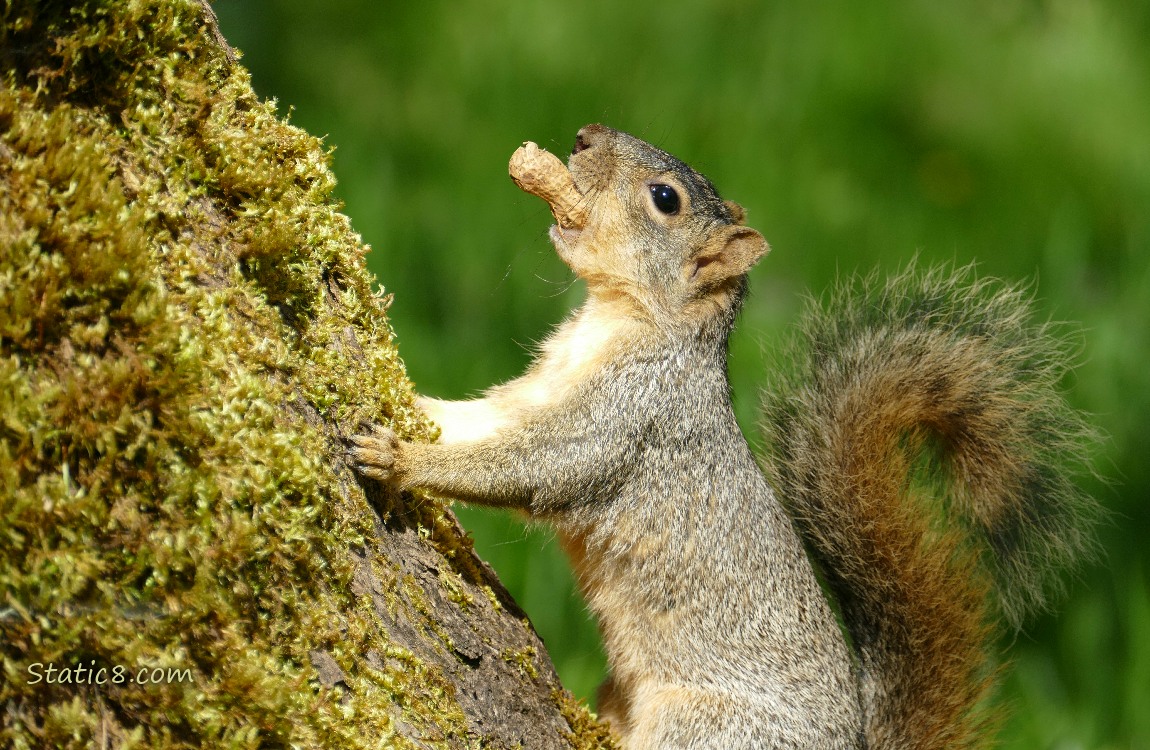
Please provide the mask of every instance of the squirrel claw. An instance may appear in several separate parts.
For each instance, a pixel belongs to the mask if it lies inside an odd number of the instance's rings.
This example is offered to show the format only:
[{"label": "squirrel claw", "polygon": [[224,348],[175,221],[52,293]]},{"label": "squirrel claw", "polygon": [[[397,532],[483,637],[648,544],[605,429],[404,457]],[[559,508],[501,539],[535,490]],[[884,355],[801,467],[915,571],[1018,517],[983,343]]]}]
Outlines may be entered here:
[{"label": "squirrel claw", "polygon": [[372,424],[369,434],[360,434],[351,436],[348,441],[353,444],[349,447],[349,453],[353,460],[353,466],[360,473],[370,478],[380,481],[390,481],[394,476],[395,456],[399,446],[399,440],[393,429]]}]

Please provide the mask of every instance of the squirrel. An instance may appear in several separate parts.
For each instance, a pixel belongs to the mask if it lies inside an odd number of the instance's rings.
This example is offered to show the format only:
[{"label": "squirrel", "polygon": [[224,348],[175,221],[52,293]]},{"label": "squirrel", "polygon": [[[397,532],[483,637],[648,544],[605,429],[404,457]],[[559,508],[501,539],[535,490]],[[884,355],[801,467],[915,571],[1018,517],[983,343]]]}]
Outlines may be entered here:
[{"label": "squirrel", "polygon": [[711,182],[677,158],[624,132],[594,124],[580,129],[567,164],[527,143],[511,162],[519,186],[548,200],[557,220],[549,235],[559,255],[587,285],[587,301],[546,339],[525,374],[470,401],[418,400],[442,432],[437,443],[407,442],[382,425],[351,438],[350,455],[361,473],[404,490],[418,487],[471,503],[520,509],[554,524],[601,630],[611,674],[599,693],[599,711],[628,748],[967,748],[985,741],[995,719],[987,700],[996,675],[995,623],[1042,605],[1055,571],[1092,547],[1086,523],[1093,505],[1075,486],[1074,472],[1090,429],[1056,390],[1070,358],[1048,325],[1033,325],[1025,293],[969,278],[968,270],[905,273],[885,284],[872,277],[810,312],[806,344],[788,355],[792,366],[765,401],[768,456],[761,467],[735,420],[727,371],[728,338],[747,290],[747,272],[770,248],[738,204],[721,199]]}]

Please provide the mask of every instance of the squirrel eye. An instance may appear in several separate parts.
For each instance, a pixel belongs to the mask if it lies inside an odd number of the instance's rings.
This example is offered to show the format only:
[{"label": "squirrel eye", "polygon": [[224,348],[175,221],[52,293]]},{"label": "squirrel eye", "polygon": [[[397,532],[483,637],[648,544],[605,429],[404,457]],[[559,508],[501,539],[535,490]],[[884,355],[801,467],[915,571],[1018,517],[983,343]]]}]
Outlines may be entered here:
[{"label": "squirrel eye", "polygon": [[680,198],[676,190],[671,186],[664,184],[652,184],[649,187],[655,207],[661,212],[668,215],[674,215],[678,213],[680,208]]}]

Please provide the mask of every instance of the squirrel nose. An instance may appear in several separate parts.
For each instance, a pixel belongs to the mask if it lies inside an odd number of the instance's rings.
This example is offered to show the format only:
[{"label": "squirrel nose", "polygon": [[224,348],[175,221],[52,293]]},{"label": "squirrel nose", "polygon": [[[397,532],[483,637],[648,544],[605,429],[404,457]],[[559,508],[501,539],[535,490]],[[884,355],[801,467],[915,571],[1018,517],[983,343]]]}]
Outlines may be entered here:
[{"label": "squirrel nose", "polygon": [[578,131],[572,151],[572,156],[591,147],[609,130],[603,126],[596,124],[584,126]]},{"label": "squirrel nose", "polygon": [[576,154],[590,147],[589,145],[583,136],[581,130],[576,137],[574,145],[571,151],[572,155]]}]

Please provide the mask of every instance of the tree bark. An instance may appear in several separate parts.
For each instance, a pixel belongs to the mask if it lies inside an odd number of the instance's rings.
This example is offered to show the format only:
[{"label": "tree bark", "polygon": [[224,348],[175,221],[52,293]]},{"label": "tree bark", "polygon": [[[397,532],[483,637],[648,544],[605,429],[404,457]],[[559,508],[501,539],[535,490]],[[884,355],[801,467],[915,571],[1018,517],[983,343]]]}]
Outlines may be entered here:
[{"label": "tree bark", "polygon": [[605,730],[562,689],[540,639],[487,565],[477,558],[449,508],[425,495],[401,495],[357,478],[346,464],[343,439],[368,421],[387,423],[408,439],[434,439],[434,429],[418,411],[386,318],[388,299],[375,294],[362,260],[367,251],[331,196],[334,183],[321,142],[277,117],[273,103],[258,101],[205,5],[187,0],[54,2],[18,0],[0,9],[0,412],[0,630],[4,660],[0,743],[12,747],[602,747],[610,742]]}]

